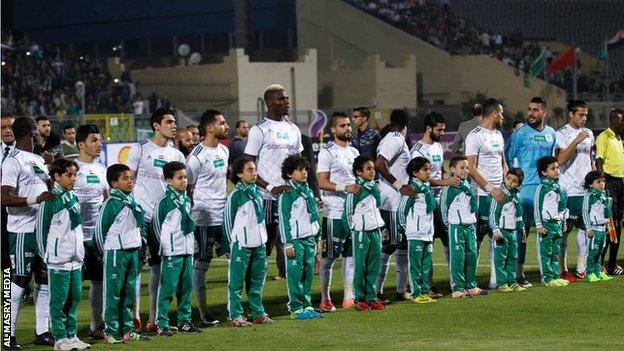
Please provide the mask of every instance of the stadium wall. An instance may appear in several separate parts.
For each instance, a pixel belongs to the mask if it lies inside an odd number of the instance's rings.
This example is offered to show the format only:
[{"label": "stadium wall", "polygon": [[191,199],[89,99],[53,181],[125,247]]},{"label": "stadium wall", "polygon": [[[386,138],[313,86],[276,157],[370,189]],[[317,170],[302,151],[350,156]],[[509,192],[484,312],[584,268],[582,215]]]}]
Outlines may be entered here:
[{"label": "stadium wall", "polygon": [[[345,66],[360,67],[368,56],[378,54],[391,67],[402,66],[407,55],[416,55],[418,63],[417,70],[417,90],[419,101],[449,105],[458,105],[479,92],[485,92],[504,100],[510,112],[525,111],[529,96],[547,94],[551,102],[551,106],[565,106],[565,91],[538,79],[527,77],[516,76],[513,69],[497,60],[484,55],[472,56],[454,56],[361,11],[340,0],[317,1],[313,0],[299,0],[297,4],[298,42],[301,47],[317,47],[319,54],[319,71],[323,75],[330,70],[333,60],[343,60]],[[328,90],[327,82],[322,80],[322,85],[318,87],[320,92]],[[353,81],[344,85],[351,86],[361,83]]]},{"label": "stadium wall", "polygon": [[242,49],[231,49],[228,56],[224,57],[223,62],[218,64],[179,66],[164,68],[149,68],[132,70],[132,77],[137,83],[137,89],[144,97],[156,90],[160,96],[166,96],[177,108],[187,111],[202,111],[209,107],[236,112],[255,111],[259,108],[258,99],[262,97],[264,88],[270,84],[278,83],[284,86],[291,96],[291,109],[310,110],[317,108],[317,81],[318,77],[316,49],[309,49],[295,62],[251,62]]}]

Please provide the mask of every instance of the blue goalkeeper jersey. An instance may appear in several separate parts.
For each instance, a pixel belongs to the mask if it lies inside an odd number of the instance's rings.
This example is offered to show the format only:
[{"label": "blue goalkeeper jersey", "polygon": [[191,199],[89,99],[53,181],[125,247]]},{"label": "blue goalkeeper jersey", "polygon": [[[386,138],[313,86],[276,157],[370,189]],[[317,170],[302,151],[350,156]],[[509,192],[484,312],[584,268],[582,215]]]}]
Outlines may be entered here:
[{"label": "blue goalkeeper jersey", "polygon": [[540,182],[537,169],[537,161],[544,156],[553,155],[556,138],[556,131],[551,127],[545,126],[543,130],[539,131],[526,124],[513,132],[506,144],[506,149],[505,151],[507,163],[511,165],[516,164],[524,171],[524,178],[523,185],[538,185]]}]

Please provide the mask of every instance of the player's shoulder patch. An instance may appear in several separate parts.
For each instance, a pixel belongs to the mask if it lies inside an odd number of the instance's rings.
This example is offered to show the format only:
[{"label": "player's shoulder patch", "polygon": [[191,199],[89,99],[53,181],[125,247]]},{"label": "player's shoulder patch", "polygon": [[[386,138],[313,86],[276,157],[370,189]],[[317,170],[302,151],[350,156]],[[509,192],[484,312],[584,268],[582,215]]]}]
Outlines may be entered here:
[{"label": "player's shoulder patch", "polygon": [[14,149],[10,151],[7,157],[15,158],[20,152],[20,150],[16,148],[14,148]]},{"label": "player's shoulder patch", "polygon": [[482,130],[483,129],[479,126],[478,126],[474,128],[468,133],[468,135],[480,133]]},{"label": "player's shoulder patch", "polygon": [[323,148],[325,149],[329,149],[331,148],[336,144],[332,141],[328,142]]},{"label": "player's shoulder patch", "polygon": [[150,139],[148,138],[146,139],[145,139],[139,142],[139,144],[141,147],[149,143],[150,141]]},{"label": "player's shoulder patch", "polygon": [[196,145],[193,149],[191,153],[193,156],[197,156],[202,152],[203,148],[203,147],[200,142],[200,144]]}]

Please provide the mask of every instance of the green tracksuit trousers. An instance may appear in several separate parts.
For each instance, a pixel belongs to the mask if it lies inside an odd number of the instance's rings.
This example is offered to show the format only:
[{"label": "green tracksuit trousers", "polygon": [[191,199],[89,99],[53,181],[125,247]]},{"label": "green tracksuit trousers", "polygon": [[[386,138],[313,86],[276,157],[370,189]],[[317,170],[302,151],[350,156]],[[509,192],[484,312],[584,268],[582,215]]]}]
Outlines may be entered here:
[{"label": "green tracksuit trousers", "polygon": [[560,247],[560,242],[562,235],[562,224],[558,221],[551,221],[547,222],[541,223],[546,230],[545,236],[537,235],[537,241],[538,263],[540,267],[541,279],[544,284],[545,284],[554,279],[559,279],[559,273],[558,258]]},{"label": "green tracksuit trousers", "polygon": [[594,230],[594,236],[591,238],[586,238],[587,242],[587,263],[586,274],[594,274],[599,275],[601,271],[601,253],[604,248],[606,241],[606,232],[602,231]]},{"label": "green tracksuit trousers", "polygon": [[354,260],[354,279],[353,283],[355,299],[355,302],[363,301],[368,302],[373,302],[376,298],[376,280],[380,270],[381,248],[381,234],[379,229],[369,231],[352,231],[352,245]]},{"label": "green tracksuit trousers", "polygon": [[314,273],[314,268],[316,249],[316,244],[314,236],[292,240],[293,249],[295,254],[294,257],[286,257],[286,272],[288,295],[289,296],[288,309],[292,313],[304,308],[311,307],[311,290]]},{"label": "green tracksuit trousers", "polygon": [[408,257],[409,271],[412,288],[412,297],[417,297],[423,295],[428,295],[429,291],[429,276],[432,269],[432,261],[433,243],[428,241],[416,240],[408,240]]},{"label": "green tracksuit trousers", "polygon": [[476,279],[477,257],[478,257],[477,248],[476,230],[474,224],[466,225],[459,225],[449,224],[449,247],[452,283],[451,286],[453,292],[456,292],[477,287]]},{"label": "green tracksuit trousers", "polygon": [[192,293],[193,255],[181,255],[177,256],[163,256],[160,266],[161,272],[157,295],[156,322],[157,326],[161,328],[167,328],[170,326],[168,314],[170,305],[175,295],[177,302],[177,321],[178,325],[191,320],[191,297]]},{"label": "green tracksuit trousers", "polygon": [[494,255],[494,262],[496,278],[496,283],[497,287],[506,284],[510,286],[516,283],[516,274],[517,256],[518,248],[517,235],[515,230],[500,229],[502,237],[501,239],[497,241],[493,239]]},{"label": "green tracksuit trousers", "polygon": [[77,309],[80,302],[82,291],[82,269],[81,268],[70,271],[55,269],[48,269],[48,277],[50,293],[50,304],[49,308],[52,334],[56,340],[67,338],[73,338],[77,333]]},{"label": "green tracksuit trousers", "polygon": [[250,274],[249,285],[251,285],[246,288],[251,311],[251,317],[255,319],[263,316],[265,312],[262,300],[263,291],[267,270],[267,266],[266,249],[265,245],[253,248],[240,247],[237,242],[231,245],[231,255],[228,276],[228,306],[229,316],[232,320],[244,314],[241,296],[248,266],[250,267],[249,274]]},{"label": "green tracksuit trousers", "polygon": [[119,338],[133,330],[133,312],[136,290],[136,278],[139,271],[139,263],[138,259],[139,249],[120,250],[106,250],[104,253],[104,294],[105,304],[103,313],[105,328],[105,335]]}]

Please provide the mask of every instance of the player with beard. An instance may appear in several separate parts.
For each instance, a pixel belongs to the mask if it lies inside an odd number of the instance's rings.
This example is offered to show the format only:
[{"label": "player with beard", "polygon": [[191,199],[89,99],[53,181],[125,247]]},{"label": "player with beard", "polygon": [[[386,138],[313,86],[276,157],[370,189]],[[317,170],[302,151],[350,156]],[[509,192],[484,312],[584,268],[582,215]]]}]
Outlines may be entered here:
[{"label": "player with beard", "polygon": [[83,220],[82,224],[85,253],[83,271],[83,280],[90,280],[89,303],[91,310],[90,337],[100,339],[104,339],[102,314],[103,310],[103,262],[99,256],[92,240],[101,207],[108,194],[108,183],[106,179],[107,168],[97,160],[102,150],[102,142],[99,128],[91,123],[77,127],[76,136],[76,143],[79,154],[75,162],[79,166],[74,187],[74,191],[79,201]]},{"label": "player with beard", "polygon": [[[489,216],[491,201],[504,202],[505,194],[501,188],[504,176],[508,169],[504,153],[504,140],[502,134],[498,129],[502,128],[503,114],[503,105],[496,99],[488,99],[483,105],[483,114],[480,125],[472,130],[466,138],[465,155],[468,159],[470,176],[477,188],[478,204],[477,229],[477,250],[480,246],[486,235],[492,235],[489,226]],[[495,285],[495,274],[493,262],[491,264],[490,286]],[[474,288],[470,295],[483,294],[484,290]],[[489,250],[490,262],[493,258],[493,247],[490,241]]]},{"label": "player with beard", "polygon": [[537,169],[537,162],[541,157],[553,155],[554,150],[556,133],[554,129],[546,125],[545,121],[547,114],[547,103],[542,97],[533,97],[528,104],[527,124],[517,129],[509,138],[506,149],[506,159],[511,163],[517,164],[524,172],[525,177],[520,190],[520,201],[523,208],[523,220],[525,225],[524,232],[518,232],[518,248],[517,283],[526,288],[533,286],[526,278],[524,272],[524,265],[526,253],[526,237],[529,233],[530,228],[535,224],[534,213],[534,196],[540,181]]},{"label": "player with beard", "polygon": [[191,214],[196,224],[195,235],[196,249],[193,262],[193,289],[197,300],[201,320],[204,326],[210,326],[219,324],[218,320],[214,318],[208,310],[206,299],[206,274],[215,249],[217,256],[221,256],[229,252],[229,246],[221,228],[227,195],[227,177],[229,149],[218,141],[227,137],[229,127],[222,113],[215,110],[208,110],[201,115],[200,126],[205,137],[203,142],[195,147],[187,158],[186,165],[188,180],[187,192],[193,203]]},{"label": "player with beard", "polygon": [[301,132],[298,126],[288,120],[289,105],[289,97],[282,85],[274,84],[267,87],[263,95],[268,112],[265,119],[250,129],[246,147],[244,152],[246,157],[250,158],[257,166],[257,176],[256,183],[263,198],[268,239],[266,243],[267,257],[271,255],[271,249],[274,244],[277,252],[276,259],[279,273],[276,279],[281,280],[285,279],[285,260],[280,235],[278,235],[278,208],[277,199],[283,192],[292,190],[281,177],[281,172],[277,171],[285,159],[292,154],[297,154],[303,151]]},{"label": "player with beard", "polygon": [[[586,229],[583,219],[583,199],[586,192],[584,185],[585,175],[595,169],[594,157],[592,149],[595,143],[594,135],[591,130],[585,127],[588,114],[588,108],[585,102],[580,100],[572,100],[568,102],[569,122],[557,131],[556,137],[555,152],[561,173],[560,178],[561,187],[568,194],[566,206],[569,212],[566,229],[561,240],[559,258],[559,266],[562,270],[561,278],[575,283],[577,277],[581,279],[585,279],[586,253],[587,248],[586,239]],[[568,235],[574,225],[578,228],[576,240],[577,252],[577,259],[576,276],[568,271],[567,260],[567,243]]]},{"label": "player with beard", "polygon": [[[157,293],[159,282],[161,257],[160,259],[158,241],[152,229],[151,221],[155,205],[163,196],[167,187],[163,173],[164,164],[174,161],[185,162],[184,156],[180,151],[173,147],[171,143],[175,138],[177,126],[176,121],[176,111],[170,108],[157,108],[150,117],[150,125],[155,134],[152,138],[133,145],[128,156],[127,166],[134,172],[135,185],[133,192],[137,202],[145,212],[145,220],[146,236],[149,253],[148,262],[150,269],[150,277],[148,286],[150,301],[150,308],[148,322],[145,329],[149,332],[156,332],[155,316]],[[136,329],[140,329],[139,305],[140,299],[140,274],[137,274],[137,299],[135,303],[135,312],[134,321]]]},{"label": "player with beard", "polygon": [[318,153],[317,175],[323,203],[324,215],[321,236],[321,250],[322,254],[320,268],[321,294],[321,302],[319,307],[322,311],[330,312],[335,310],[330,294],[333,264],[339,256],[343,255],[343,264],[342,269],[344,289],[343,308],[350,308],[354,306],[353,279],[354,273],[351,232],[348,223],[343,220],[344,208],[344,202],[348,193],[359,194],[360,186],[355,183],[355,177],[352,172],[353,161],[359,154],[358,150],[348,144],[353,135],[350,121],[346,113],[337,110],[331,116],[330,123],[333,141],[329,143]]},{"label": "player with beard", "polygon": [[193,136],[191,131],[185,128],[181,128],[176,131],[175,145],[178,150],[186,157],[190,154],[194,147],[193,140]]},{"label": "player with beard", "polygon": [[[444,162],[444,149],[440,142],[445,130],[446,125],[444,117],[440,114],[436,112],[431,112],[425,116],[424,123],[424,131],[422,139],[415,143],[410,152],[410,158],[423,157],[430,161],[431,166],[429,182],[431,186],[438,205],[434,211],[434,238],[440,238],[444,247],[444,253],[448,265],[449,262],[448,233],[443,221],[439,205],[441,186],[459,186],[460,179],[453,177],[448,177],[443,166]],[[431,270],[431,284],[429,294],[431,298],[438,298],[442,297],[438,290],[432,283],[433,270]]]}]

